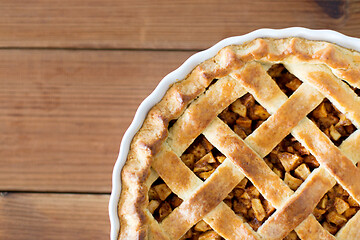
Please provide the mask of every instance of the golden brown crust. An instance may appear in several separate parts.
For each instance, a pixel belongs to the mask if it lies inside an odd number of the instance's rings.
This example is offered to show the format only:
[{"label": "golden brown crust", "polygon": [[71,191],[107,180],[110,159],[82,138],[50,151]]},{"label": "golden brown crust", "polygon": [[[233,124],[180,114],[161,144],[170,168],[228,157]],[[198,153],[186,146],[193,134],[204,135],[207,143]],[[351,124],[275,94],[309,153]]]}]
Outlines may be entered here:
[{"label": "golden brown crust", "polygon": [[[360,128],[360,98],[343,81],[354,87],[360,88],[360,54],[330,43],[294,38],[285,39],[257,39],[239,46],[229,46],[223,49],[214,57],[197,66],[185,79],[171,86],[161,101],[150,110],[141,128],[132,141],[127,161],[122,171],[122,189],[119,204],[120,231],[118,239],[178,239],[198,221],[202,219],[225,239],[258,239],[263,236],[269,239],[281,238],[294,229],[302,239],[333,239],[332,235],[322,228],[311,213],[320,198],[335,184],[335,180],[343,186],[357,202],[360,202],[360,185],[352,183],[360,181],[360,170],[353,165],[360,160],[358,148],[360,136],[359,130],[354,133],[338,148],[306,116],[326,97],[351,120],[356,127]],[[290,131],[298,141],[314,155],[321,165],[319,169],[312,172],[303,185],[294,193],[262,160]],[[256,233],[223,202],[228,193],[240,182],[245,175],[261,193],[277,210]],[[272,116],[244,140],[239,137],[217,117],[221,110],[249,91],[255,98]],[[204,183],[178,158],[201,132],[205,135],[211,143],[227,157],[209,179]],[[150,172],[151,166],[176,194],[185,201],[161,223],[157,223],[147,209]],[[303,83],[289,99],[266,72],[270,65],[278,62],[283,63],[289,71],[297,76]],[[342,238],[359,237],[360,233],[358,221],[359,213],[337,234]],[[168,125],[171,120],[177,120],[173,126],[168,134]],[[207,90],[214,78],[219,80]],[[224,224],[224,219],[228,220],[230,224]],[[168,169],[177,168],[175,173]],[[290,115],[289,111],[296,111]]]},{"label": "golden brown crust", "polygon": [[[210,213],[204,218],[213,228],[214,230],[221,229],[222,235],[225,239],[238,239],[257,240],[261,238],[248,224],[244,224],[244,221],[233,212],[225,203],[221,203]],[[224,221],[225,218],[228,221]],[[230,222],[233,224],[228,224]]]},{"label": "golden brown crust", "polygon": [[257,188],[264,197],[272,202],[274,206],[281,206],[284,200],[288,198],[293,193],[286,185],[267,165],[250,147],[224,123],[220,119],[215,119],[208,127],[205,131],[204,134],[207,138],[212,140],[211,143],[225,155],[233,161],[251,181]]},{"label": "golden brown crust", "polygon": [[[246,139],[250,147],[257,152],[263,152],[265,157],[281,140],[285,138],[298,123],[302,119],[313,109],[320,104],[323,98],[322,96],[319,96],[318,91],[309,90],[308,86],[306,84],[302,84],[299,89],[299,90],[292,94],[288,101],[281,105],[281,106],[274,114],[270,116],[268,120],[261,125]],[[291,114],[287,114],[295,108],[297,111]],[[285,121],[288,124],[284,124]],[[261,138],[258,136],[262,136]],[[310,104],[303,104],[308,103]]]},{"label": "golden brown crust", "polygon": [[234,168],[230,165],[224,165],[224,167],[216,169],[218,170],[194,192],[191,197],[186,200],[167,217],[161,224],[162,226],[172,239],[178,239],[190,228],[218,205],[239,182],[239,178],[237,172],[232,170]]},{"label": "golden brown crust", "polygon": [[170,130],[169,137],[167,141],[170,147],[180,156],[186,149],[210,122],[225,108],[238,98],[246,93],[244,89],[233,79],[229,77],[227,77],[217,82],[206,91],[206,96],[198,99],[193,102],[182,116],[178,119]]},{"label": "golden brown crust", "polygon": [[335,240],[336,238],[323,228],[313,215],[310,215],[307,219],[300,224],[296,229],[296,231],[298,235],[301,239],[316,240]]},{"label": "golden brown crust", "polygon": [[[360,185],[352,183],[360,183],[360,170],[354,165],[352,161],[345,156],[310,120],[306,120],[301,126],[298,126],[294,132],[294,136],[299,138],[302,144],[312,151],[313,155],[315,156],[321,165],[325,167],[335,178],[356,200],[360,202]],[[354,152],[358,149],[353,149]]]},{"label": "golden brown crust", "polygon": [[282,239],[311,214],[316,205],[327,191],[327,189],[333,187],[334,181],[329,177],[324,169],[320,168],[321,169],[314,170],[314,172],[288,200],[285,204],[268,219],[260,228],[258,233],[266,239]]},{"label": "golden brown crust", "polygon": [[[159,174],[172,190],[175,193],[180,197],[184,199],[191,198],[192,194],[196,192],[203,194],[208,191],[202,185],[202,181],[196,177],[194,173],[188,168],[184,164],[170,149],[165,147],[155,158],[152,166]],[[209,214],[204,217],[204,219],[214,230],[222,232],[224,236],[231,236],[237,238],[242,238],[244,233],[250,239],[257,239],[256,234],[238,217],[235,214],[226,204],[223,203],[218,205],[215,209],[209,208],[204,210],[207,211],[212,210]],[[243,177],[243,173],[234,166],[230,160],[225,160],[217,169],[211,177],[206,181],[211,184],[217,183],[217,179],[223,177],[227,184],[232,183],[229,187],[229,192]],[[229,219],[238,224],[235,226],[227,226],[224,229],[223,216],[227,217],[224,219]],[[186,223],[177,222],[176,226],[180,226],[187,230],[190,226]],[[171,227],[162,227],[165,230],[171,231],[172,224],[167,223]],[[177,169],[176,173],[169,171],[170,164],[172,168]],[[242,231],[233,231],[235,227],[239,227]],[[186,179],[186,183],[182,180],[178,180],[182,178]],[[192,199],[199,201],[196,197]],[[173,215],[171,216],[176,216],[176,211]],[[229,175],[229,172],[233,172],[234,173]],[[198,214],[196,211],[192,214]],[[190,213],[186,215],[191,217]],[[180,228],[175,230],[180,231]]]}]

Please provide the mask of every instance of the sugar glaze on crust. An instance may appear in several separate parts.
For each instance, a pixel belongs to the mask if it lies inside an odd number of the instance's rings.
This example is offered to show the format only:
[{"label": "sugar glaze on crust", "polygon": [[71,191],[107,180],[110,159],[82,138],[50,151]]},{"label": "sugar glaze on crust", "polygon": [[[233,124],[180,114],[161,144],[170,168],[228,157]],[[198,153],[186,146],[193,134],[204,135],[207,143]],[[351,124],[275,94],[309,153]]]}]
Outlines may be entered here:
[{"label": "sugar glaze on crust", "polygon": [[[338,149],[305,115],[312,110],[326,97],[353,122],[356,127],[360,129],[360,99],[346,84],[360,89],[360,54],[327,42],[305,40],[300,38],[272,39],[263,38],[254,40],[245,44],[225,47],[214,57],[200,64],[184,79],[172,85],[161,101],[150,110],[141,128],[132,140],[127,160],[122,172],[122,189],[118,209],[120,221],[119,239],[178,239],[190,228],[202,219],[225,239],[281,239],[294,229],[301,239],[337,239],[324,230],[311,213],[322,196],[337,182],[360,204],[360,183],[360,174],[355,165],[360,159],[360,153],[356,146],[360,141],[359,129],[345,140]],[[320,163],[320,167],[312,173],[295,193],[267,167],[262,158],[290,133],[311,152]],[[256,232],[222,202],[227,193],[233,189],[245,175],[261,193],[277,210]],[[248,92],[272,115],[265,123],[243,141],[218,119],[217,115],[235,100]],[[228,158],[204,183],[182,163],[179,157],[200,134],[204,134],[209,141]],[[185,201],[159,224],[147,209],[149,188],[159,175],[176,195]],[[281,63],[302,81],[304,85],[289,98],[284,94],[265,71],[275,63]],[[360,236],[358,213],[340,231],[336,237],[343,239],[353,239]],[[266,135],[279,128],[271,139]],[[168,130],[169,122],[176,119],[173,126]],[[219,183],[224,184],[224,192],[220,192]],[[217,78],[216,87],[210,85]],[[290,116],[289,112],[297,113]],[[204,201],[208,201],[204,207]]]}]

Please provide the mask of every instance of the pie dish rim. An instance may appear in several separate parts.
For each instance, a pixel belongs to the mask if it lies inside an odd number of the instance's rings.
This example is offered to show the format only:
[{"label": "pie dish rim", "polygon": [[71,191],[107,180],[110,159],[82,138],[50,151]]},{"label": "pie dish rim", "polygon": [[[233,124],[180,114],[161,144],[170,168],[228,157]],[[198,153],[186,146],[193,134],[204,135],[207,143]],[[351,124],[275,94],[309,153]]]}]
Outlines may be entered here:
[{"label": "pie dish rim", "polygon": [[309,40],[324,41],[336,44],[343,47],[355,50],[360,52],[360,39],[348,36],[332,30],[315,30],[299,27],[293,27],[282,29],[269,29],[265,28],[254,31],[244,35],[226,38],[207,49],[194,54],[187,59],[182,65],[164,77],[158,84],[154,91],[147,97],[143,101],[138,108],[131,124],[122,137],[119,154],[113,170],[112,179],[112,190],[109,203],[109,213],[111,229],[110,236],[110,240],[116,240],[118,236],[120,226],[118,212],[118,203],[120,198],[121,186],[121,171],[126,161],[132,139],[141,126],[148,112],[155,104],[159,102],[172,84],[179,80],[183,79],[199,64],[204,61],[213,57],[223,48],[230,45],[238,45],[259,38],[278,38],[297,37]]}]

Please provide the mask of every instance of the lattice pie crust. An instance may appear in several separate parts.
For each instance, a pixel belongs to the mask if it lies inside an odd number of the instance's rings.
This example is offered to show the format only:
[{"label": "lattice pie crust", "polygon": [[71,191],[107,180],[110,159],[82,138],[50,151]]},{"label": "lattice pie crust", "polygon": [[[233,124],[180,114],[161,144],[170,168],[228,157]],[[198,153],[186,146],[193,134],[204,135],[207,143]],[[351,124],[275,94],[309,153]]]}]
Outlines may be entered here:
[{"label": "lattice pie crust", "polygon": [[296,38],[281,39],[256,39],[245,44],[225,47],[214,57],[200,64],[183,80],[172,85],[161,101],[150,110],[142,127],[133,139],[127,161],[122,172],[122,190],[119,205],[120,228],[119,239],[348,239],[360,239],[360,171],[357,164],[360,159],[360,53],[346,49],[330,43]]}]

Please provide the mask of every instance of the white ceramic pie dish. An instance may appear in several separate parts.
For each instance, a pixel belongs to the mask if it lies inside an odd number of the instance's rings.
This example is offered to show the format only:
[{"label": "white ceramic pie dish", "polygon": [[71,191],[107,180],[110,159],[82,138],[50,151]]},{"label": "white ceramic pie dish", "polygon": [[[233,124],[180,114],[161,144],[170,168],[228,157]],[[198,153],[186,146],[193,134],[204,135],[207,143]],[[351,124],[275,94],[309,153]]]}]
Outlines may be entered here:
[{"label": "white ceramic pie dish", "polygon": [[262,29],[254,31],[245,35],[227,38],[221,41],[210,48],[195,54],[189,58],[178,68],[166,76],[161,80],[156,88],[140,105],[130,126],[125,133],[121,142],[119,155],[113,170],[112,183],[112,191],[109,204],[109,214],[111,226],[110,240],[116,240],[119,229],[119,219],[117,209],[121,188],[121,181],[120,177],[122,168],[126,160],[129,149],[130,143],[135,134],[140,128],[148,112],[154,105],[160,101],[171,84],[186,77],[198,64],[216,55],[220,49],[228,45],[241,44],[257,38],[266,37],[276,38],[297,37],[305,38],[311,40],[320,40],[334,43],[344,47],[360,51],[360,39],[346,36],[337,32],[329,30],[313,30],[297,27],[296,27],[277,30],[271,29]]}]

